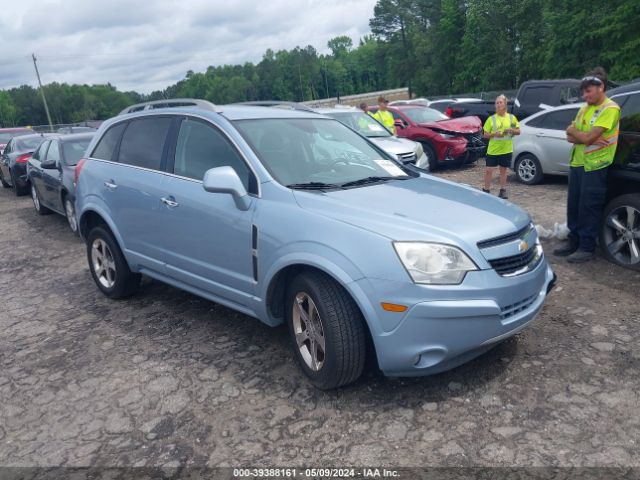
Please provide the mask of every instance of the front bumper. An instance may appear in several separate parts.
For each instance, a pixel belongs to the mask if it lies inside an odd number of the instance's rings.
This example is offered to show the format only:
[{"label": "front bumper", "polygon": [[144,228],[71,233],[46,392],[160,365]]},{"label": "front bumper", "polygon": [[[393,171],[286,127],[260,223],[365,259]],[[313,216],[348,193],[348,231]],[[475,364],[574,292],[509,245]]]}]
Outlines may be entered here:
[{"label": "front bumper", "polygon": [[500,342],[514,335],[529,325],[540,311],[548,292],[555,282],[555,275],[544,258],[533,271],[516,277],[502,277],[493,270],[470,272],[461,286],[429,287],[412,284],[405,288],[382,281],[362,280],[369,283],[371,297],[410,306],[404,314],[390,313],[378,308],[379,316],[370,325],[380,368],[388,376],[417,376],[435,374],[458,366],[474,358],[490,349]]}]

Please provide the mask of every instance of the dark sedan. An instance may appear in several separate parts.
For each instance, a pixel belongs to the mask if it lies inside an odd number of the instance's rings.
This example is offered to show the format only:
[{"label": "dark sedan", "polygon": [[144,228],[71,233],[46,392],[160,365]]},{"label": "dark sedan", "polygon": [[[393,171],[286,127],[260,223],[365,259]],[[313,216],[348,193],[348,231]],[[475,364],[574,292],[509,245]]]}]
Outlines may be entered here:
[{"label": "dark sedan", "polygon": [[12,137],[6,146],[0,160],[0,182],[4,188],[14,187],[15,196],[19,196],[27,194],[29,190],[29,183],[26,171],[26,166],[29,159],[34,152],[46,138],[50,137],[53,134],[32,134]]},{"label": "dark sedan", "polygon": [[75,198],[74,173],[75,167],[84,154],[94,134],[90,133],[82,133],[56,136],[46,139],[28,161],[27,171],[30,184],[32,198],[36,211],[41,214],[46,214],[52,211],[66,216],[70,227],[73,232],[77,232],[77,224],[74,206]]}]

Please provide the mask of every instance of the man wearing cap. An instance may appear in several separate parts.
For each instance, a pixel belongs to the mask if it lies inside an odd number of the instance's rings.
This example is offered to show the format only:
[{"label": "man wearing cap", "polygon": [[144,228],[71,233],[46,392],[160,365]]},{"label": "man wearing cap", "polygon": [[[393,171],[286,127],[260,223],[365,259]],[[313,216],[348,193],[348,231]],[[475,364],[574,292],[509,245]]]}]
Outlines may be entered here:
[{"label": "man wearing cap", "polygon": [[382,96],[378,96],[378,111],[371,116],[381,123],[394,135],[396,134],[393,115],[389,112],[387,108],[389,101]]},{"label": "man wearing cap", "polygon": [[598,67],[584,77],[580,85],[582,96],[586,103],[578,112],[576,118],[566,130],[567,140],[574,144],[571,157],[567,206],[567,224],[570,232],[567,243],[553,252],[558,256],[566,256],[568,261],[572,263],[586,262],[594,258],[597,234],[606,199],[607,171],[613,161],[617,145],[620,114],[620,107],[606,96],[606,73],[603,68]]}]

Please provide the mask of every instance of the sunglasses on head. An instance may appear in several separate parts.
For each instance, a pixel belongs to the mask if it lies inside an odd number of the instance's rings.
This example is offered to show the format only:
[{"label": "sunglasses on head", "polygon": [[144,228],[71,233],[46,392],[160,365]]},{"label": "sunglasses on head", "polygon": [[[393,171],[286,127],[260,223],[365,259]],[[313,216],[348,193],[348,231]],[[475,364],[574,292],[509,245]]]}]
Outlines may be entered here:
[{"label": "sunglasses on head", "polygon": [[583,78],[582,78],[581,82],[585,83],[588,82],[600,85],[604,84],[603,83],[603,81],[599,78],[595,76],[587,76]]}]

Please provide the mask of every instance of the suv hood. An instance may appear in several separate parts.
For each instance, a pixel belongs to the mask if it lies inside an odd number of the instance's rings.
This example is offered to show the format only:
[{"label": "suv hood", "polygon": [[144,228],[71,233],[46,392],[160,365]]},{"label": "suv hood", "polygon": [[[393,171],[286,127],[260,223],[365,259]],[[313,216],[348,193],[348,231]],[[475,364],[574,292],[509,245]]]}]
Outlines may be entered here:
[{"label": "suv hood", "polygon": [[485,240],[512,233],[526,226],[531,220],[527,213],[511,203],[483,193],[476,189],[426,175],[414,179],[394,180],[379,184],[326,192],[294,191],[294,195],[300,207],[314,213],[356,226],[397,241],[432,241],[456,244],[464,247]]},{"label": "suv hood", "polygon": [[386,152],[394,154],[398,154],[415,153],[416,147],[416,143],[410,140],[409,140],[391,136],[387,137],[370,137],[368,138]]},{"label": "suv hood", "polygon": [[454,119],[434,121],[435,122],[428,122],[419,124],[420,126],[432,129],[437,131],[459,133],[465,134],[466,133],[475,133],[482,129],[482,123],[479,117],[475,116],[468,116],[464,117],[461,117]]}]

